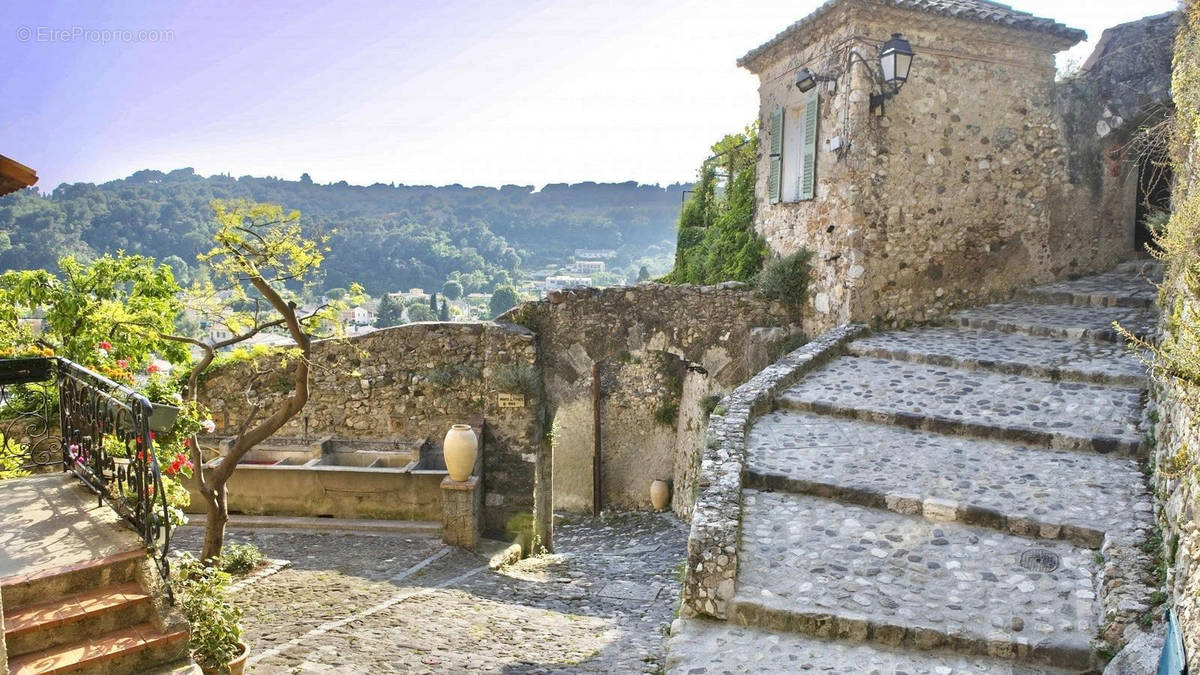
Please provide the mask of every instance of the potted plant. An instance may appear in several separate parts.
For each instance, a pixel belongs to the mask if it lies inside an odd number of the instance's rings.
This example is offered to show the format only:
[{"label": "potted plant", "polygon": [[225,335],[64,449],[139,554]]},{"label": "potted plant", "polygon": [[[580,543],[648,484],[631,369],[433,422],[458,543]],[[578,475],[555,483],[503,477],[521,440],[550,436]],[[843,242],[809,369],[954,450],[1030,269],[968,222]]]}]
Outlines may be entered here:
[{"label": "potted plant", "polygon": [[152,365],[147,368],[148,376],[141,392],[150,400],[153,410],[149,420],[150,429],[156,432],[163,432],[170,431],[174,425],[178,416],[182,399],[178,386],[170,377],[160,371],[157,366]]},{"label": "potted plant", "polygon": [[51,359],[54,355],[54,351],[50,348],[32,344],[25,344],[7,347],[0,349],[0,384],[22,383],[49,380],[51,371]]},{"label": "potted plant", "polygon": [[179,560],[176,566],[181,609],[191,626],[189,648],[192,658],[206,675],[243,675],[249,647],[243,642],[244,633],[241,624],[242,610],[230,603],[225,594],[231,575],[213,566],[207,566],[186,553]]}]

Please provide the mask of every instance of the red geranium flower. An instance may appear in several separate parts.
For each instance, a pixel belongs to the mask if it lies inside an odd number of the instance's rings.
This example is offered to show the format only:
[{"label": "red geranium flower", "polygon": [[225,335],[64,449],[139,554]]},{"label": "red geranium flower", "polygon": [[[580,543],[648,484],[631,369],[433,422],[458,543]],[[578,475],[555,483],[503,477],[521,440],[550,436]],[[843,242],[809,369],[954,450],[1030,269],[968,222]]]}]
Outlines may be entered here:
[{"label": "red geranium flower", "polygon": [[107,341],[103,341],[98,344],[99,348],[107,350],[111,350],[112,349],[112,345],[108,342]]},{"label": "red geranium flower", "polygon": [[151,364],[151,365],[147,367],[147,373],[153,374],[154,373],[159,372],[160,368],[156,365],[155,364]]}]

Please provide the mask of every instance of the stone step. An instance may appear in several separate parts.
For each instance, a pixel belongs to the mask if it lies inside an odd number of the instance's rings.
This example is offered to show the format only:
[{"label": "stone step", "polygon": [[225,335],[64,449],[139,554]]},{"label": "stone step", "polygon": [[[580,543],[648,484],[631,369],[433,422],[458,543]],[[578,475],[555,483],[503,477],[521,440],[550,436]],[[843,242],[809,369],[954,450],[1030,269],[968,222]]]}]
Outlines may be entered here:
[{"label": "stone step", "polygon": [[186,650],[188,638],[187,631],[163,633],[148,622],[107,633],[100,637],[67,644],[8,659],[11,675],[78,673],[90,674],[143,672],[157,665],[181,660]]},{"label": "stone step", "polygon": [[780,408],[848,417],[944,433],[974,436],[1056,449],[1085,450],[1103,453],[1137,454],[1140,444],[1139,423],[1143,392],[1139,389],[1070,382],[1053,382],[1021,376],[979,372],[885,359],[845,356],[806,376],[777,399]]},{"label": "stone step", "polygon": [[32,604],[36,604],[95,589],[112,584],[118,584],[134,580],[138,565],[145,562],[147,555],[144,548],[95,558],[62,566],[40,568],[31,572],[0,578],[0,590],[3,594],[5,611],[9,612]]},{"label": "stone step", "polygon": [[1161,273],[1157,265],[1150,263],[1125,265],[1106,273],[1070,281],[1065,281],[1019,290],[1014,294],[1014,299],[1029,302],[1100,307],[1135,307],[1146,308],[1153,307],[1157,297],[1157,284],[1161,279]]},{"label": "stone step", "polygon": [[1121,343],[1125,341],[1112,326],[1114,320],[1137,336],[1145,337],[1153,335],[1157,316],[1154,310],[1138,308],[1082,307],[1067,305],[1043,305],[1015,302],[994,304],[953,313],[948,316],[945,323],[965,327],[1052,337],[1099,340]]},{"label": "stone step", "polygon": [[126,582],[12,610],[6,610],[4,614],[4,635],[10,656],[16,656],[61,645],[147,621],[152,615],[151,597],[135,582]]},{"label": "stone step", "polygon": [[1124,345],[1108,342],[1039,336],[955,327],[932,327],[919,329],[878,334],[854,341],[847,347],[850,354],[975,370],[1024,375],[1049,379],[1144,387],[1147,379],[1145,366]]},{"label": "stone step", "polygon": [[695,619],[678,619],[672,626],[666,665],[667,672],[676,675],[715,673],[905,673],[916,675],[944,675],[950,673],[976,673],[992,675],[1065,675],[1071,671],[981,656],[971,656],[942,651],[921,651],[888,647],[876,644],[838,641],[791,633],[780,633],[733,624]]},{"label": "stone step", "polygon": [[1096,597],[1098,571],[1095,551],[1058,541],[1035,541],[982,528],[935,521],[808,496],[745,490],[737,585],[731,619],[737,624],[907,649],[935,650],[1002,658],[1036,665],[1085,670],[1098,664],[1089,642],[1097,632],[1101,609]]},{"label": "stone step", "polygon": [[1130,513],[1151,510],[1150,499],[1143,486],[1140,470],[1135,460],[1091,453],[1039,449],[1000,441],[968,438],[780,409],[757,419],[747,435],[747,484],[753,487],[812,495],[942,521],[960,522],[1030,537],[1065,540],[1081,546],[1099,549],[1107,532],[1115,536],[1137,526]]}]

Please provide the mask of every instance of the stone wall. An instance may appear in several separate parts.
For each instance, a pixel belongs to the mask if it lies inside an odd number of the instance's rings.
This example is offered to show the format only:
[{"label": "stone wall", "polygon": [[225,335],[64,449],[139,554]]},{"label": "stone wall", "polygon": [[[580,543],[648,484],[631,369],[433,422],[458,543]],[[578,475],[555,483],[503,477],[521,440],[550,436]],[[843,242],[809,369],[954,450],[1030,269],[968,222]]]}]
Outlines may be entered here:
[{"label": "stone wall", "polygon": [[[545,389],[547,423],[554,431],[551,485],[555,510],[590,511],[593,507],[594,422],[592,384],[593,365],[598,365],[601,378],[601,470],[602,506],[649,506],[648,489],[652,478],[671,479],[674,489],[671,506],[679,513],[688,514],[693,497],[700,429],[704,427],[701,400],[708,395],[726,393],[761,369],[803,333],[799,313],[764,297],[742,283],[705,287],[652,284],[604,289],[576,289],[552,293],[544,300],[521,305],[499,319],[523,324],[537,335],[539,364]],[[679,411],[674,425],[658,423],[654,412],[671,401]],[[681,381],[668,384],[664,363],[683,375]]]},{"label": "stone wall", "polygon": [[[1173,605],[1180,620],[1190,671],[1200,670],[1200,523],[1197,506],[1200,502],[1200,475],[1197,471],[1197,450],[1200,445],[1200,387],[1195,384],[1164,376],[1157,378],[1151,393],[1151,416],[1153,447],[1151,460],[1153,486],[1157,504],[1169,605]],[[1176,43],[1173,95],[1178,113],[1175,155],[1176,183],[1172,194],[1173,212],[1170,230],[1183,233],[1191,243],[1200,229],[1200,121],[1200,77],[1200,5],[1193,0],[1187,3],[1187,17]],[[1166,259],[1164,286],[1160,295],[1166,332],[1163,338],[1179,337],[1177,326],[1185,321],[1195,326],[1197,300],[1187,281],[1188,269],[1197,257],[1194,243]],[[1193,352],[1200,347],[1184,337],[1181,348]]]},{"label": "stone wall", "polygon": [[840,353],[847,343],[865,331],[864,326],[846,325],[837,328],[789,354],[763,370],[721,400],[721,409],[710,417],[701,462],[688,545],[681,614],[687,616],[703,615],[720,619],[728,619],[728,604],[734,595],[738,565],[738,548],[741,534],[742,482],[746,458],[746,435],[753,421],[772,409],[776,397],[808,372]]},{"label": "stone wall", "polygon": [[[677,487],[672,508],[686,516],[694,498],[705,397],[730,391],[803,336],[799,314],[739,283],[708,287],[657,285],[560,291],[545,300],[519,305],[495,323],[418,323],[382,330],[344,341],[325,341],[314,344],[312,392],[308,406],[277,435],[283,437],[410,440],[429,439],[437,449],[451,424],[467,421],[482,425],[484,533],[503,537],[513,516],[535,512],[534,535],[550,548],[552,509],[591,510],[592,501],[593,414],[591,404],[592,366],[599,363],[602,382],[602,482],[607,506],[646,507],[651,478],[671,478]],[[254,376],[254,363],[232,362],[205,377],[203,397],[213,410],[219,434],[234,433],[254,408],[245,395],[248,388],[265,411],[289,393],[291,384],[260,363],[267,375]],[[675,420],[657,421],[656,412],[668,403],[678,410]],[[500,394],[517,394],[524,407],[500,407]]]},{"label": "stone wall", "polygon": [[[1128,115],[1099,109],[1065,125],[1061,116],[1065,99],[1084,100],[1077,89],[1055,84],[1054,53],[1073,44],[1072,38],[867,3],[842,2],[822,7],[817,18],[769,48],[754,52],[741,62],[760,79],[760,126],[765,130],[758,165],[756,228],[776,253],[787,254],[805,246],[815,252],[810,309],[816,328],[825,329],[846,321],[879,321],[890,324],[932,319],[952,307],[982,303],[1034,282],[1100,271],[1133,254],[1132,223],[1125,220],[1125,172],[1104,179],[1113,159],[1098,152],[1075,149],[1097,144],[1096,123],[1103,115]],[[837,77],[835,82],[818,84],[819,110],[815,199],[789,203],[769,204],[767,185],[770,118],[775,108],[796,104],[802,95],[793,84],[799,67]],[[873,86],[864,66],[850,56],[855,51],[876,68],[880,42],[900,30],[917,52],[910,79],[898,95],[885,102],[882,115],[872,115],[869,98]],[[1088,91],[1108,92],[1131,73],[1116,74],[1100,60],[1082,79]],[[1122,32],[1104,46],[1110,51],[1138,36]],[[1152,69],[1136,77],[1154,80],[1153,91],[1161,90],[1162,72]],[[1073,163],[1070,158],[1087,154],[1089,160]],[[1072,133],[1089,124],[1086,134]]]},{"label": "stone wall", "polygon": [[[428,439],[438,449],[451,424],[483,420],[484,530],[493,536],[503,535],[509,518],[532,511],[535,467],[542,445],[541,394],[534,369],[536,358],[533,334],[517,325],[489,323],[415,323],[387,329],[343,341],[325,341],[314,343],[311,395],[307,406],[277,434],[281,436],[403,440]],[[205,377],[203,399],[213,410],[219,434],[234,433],[252,409],[245,397],[248,386],[264,412],[290,392],[290,383],[273,372],[265,377],[252,377],[251,364],[235,362]],[[524,407],[499,407],[501,392],[524,397]]]}]

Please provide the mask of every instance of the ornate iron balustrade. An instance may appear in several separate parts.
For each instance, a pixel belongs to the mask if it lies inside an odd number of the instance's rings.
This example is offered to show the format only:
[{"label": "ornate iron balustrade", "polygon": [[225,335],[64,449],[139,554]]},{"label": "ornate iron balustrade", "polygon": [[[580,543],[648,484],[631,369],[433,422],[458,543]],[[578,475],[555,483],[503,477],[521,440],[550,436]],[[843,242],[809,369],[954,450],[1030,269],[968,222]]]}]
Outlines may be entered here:
[{"label": "ornate iron balustrade", "polygon": [[68,360],[57,358],[0,359],[0,470],[9,473],[44,472],[56,466],[75,475],[105,503],[114,509],[138,532],[166,581],[170,571],[168,557],[171,529],[167,500],[149,426],[153,406],[145,396]]}]

